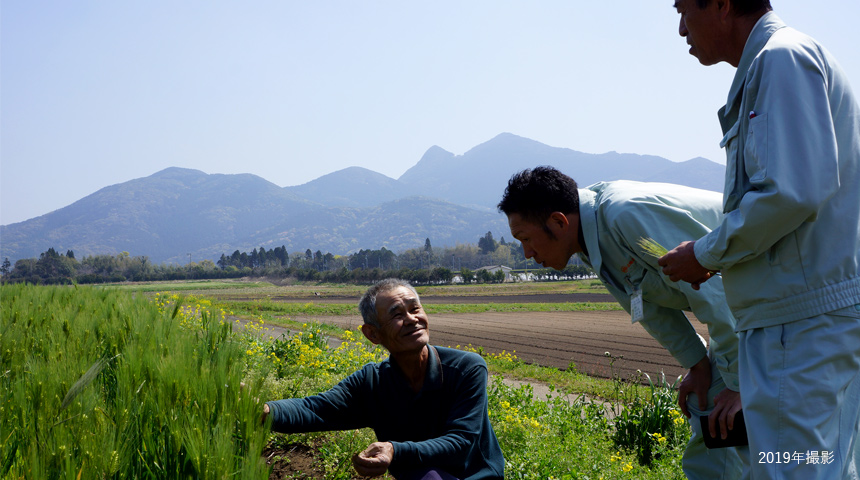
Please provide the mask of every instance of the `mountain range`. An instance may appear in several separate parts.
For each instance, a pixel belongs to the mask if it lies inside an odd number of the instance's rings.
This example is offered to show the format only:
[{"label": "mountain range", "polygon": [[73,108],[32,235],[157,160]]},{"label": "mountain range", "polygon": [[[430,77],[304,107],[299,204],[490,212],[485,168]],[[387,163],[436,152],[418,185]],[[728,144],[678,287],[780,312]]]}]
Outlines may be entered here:
[{"label": "mountain range", "polygon": [[591,154],[550,146],[505,132],[459,156],[436,146],[429,148],[419,161],[397,180],[361,167],[351,167],[322,176],[300,186],[280,187],[254,174],[209,174],[196,170],[172,167],[142,178],[106,187],[63,208],[29,220],[0,227],[0,258],[19,259],[36,257],[51,247],[62,253],[72,249],[77,257],[126,251],[135,256],[147,256],[155,263],[217,260],[220,255],[262,247],[269,249],[285,245],[289,252],[311,250],[342,254],[383,247],[395,251],[422,247],[427,237],[435,247],[475,242],[489,230],[498,238],[508,233],[505,217],[494,209],[512,173],[539,165],[552,165],[576,179],[581,187],[595,182],[622,179],[674,183],[721,192],[724,166],[700,157],[678,163],[656,156],[617,153]]}]

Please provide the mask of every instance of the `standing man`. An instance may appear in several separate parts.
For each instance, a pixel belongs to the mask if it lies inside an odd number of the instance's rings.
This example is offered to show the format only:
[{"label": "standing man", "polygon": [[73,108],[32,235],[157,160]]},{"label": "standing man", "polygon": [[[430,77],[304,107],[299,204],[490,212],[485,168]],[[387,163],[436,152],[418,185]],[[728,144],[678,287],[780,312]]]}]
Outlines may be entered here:
[{"label": "standing man", "polygon": [[429,322],[414,288],[401,279],[385,279],[370,287],[360,300],[359,309],[363,318],[362,332],[372,343],[384,346],[391,356],[379,363],[369,363],[328,391],[315,396],[266,402],[263,417],[271,416],[273,430],[286,433],[373,428],[378,440],[353,457],[353,467],[361,476],[379,476],[387,471],[399,480],[502,480],[504,476],[504,459],[488,415],[487,386],[488,374],[486,363],[479,355],[454,349],[432,346],[429,342]]},{"label": "standing man", "polygon": [[[650,238],[664,245],[673,245],[684,238],[703,235],[720,222],[722,215],[718,194],[676,185],[621,181],[601,183],[580,190],[572,178],[551,167],[539,167],[513,175],[497,208],[507,215],[512,236],[522,243],[524,255],[547,267],[563,270],[574,253],[591,266],[608,290],[631,316],[634,323],[640,323],[688,372],[679,389],[679,407],[689,419],[693,432],[683,456],[683,469],[688,479],[736,479],[742,477],[748,453],[746,446],[707,450],[703,435],[726,437],[734,425],[734,416],[741,406],[738,390],[735,321],[725,302],[721,283],[718,279],[695,291],[690,285],[671,282],[661,274],[656,257],[638,245],[641,239]],[[697,319],[708,326],[711,346],[708,350],[685,315],[683,310],[692,310]],[[699,419],[708,415],[709,432],[703,432]]]},{"label": "standing man", "polygon": [[694,288],[704,288],[717,270],[721,272],[728,302],[738,322],[740,385],[750,445],[753,478],[828,479],[857,479],[860,415],[860,178],[860,109],[845,75],[831,55],[813,39],[786,26],[772,11],[768,0],[677,0],[674,5],[681,16],[679,33],[690,46],[690,52],[705,66],[725,61],[738,68],[725,105],[719,112],[727,158],[724,204],[725,218],[708,235],[690,237],[658,261],[672,280],[690,282]]}]

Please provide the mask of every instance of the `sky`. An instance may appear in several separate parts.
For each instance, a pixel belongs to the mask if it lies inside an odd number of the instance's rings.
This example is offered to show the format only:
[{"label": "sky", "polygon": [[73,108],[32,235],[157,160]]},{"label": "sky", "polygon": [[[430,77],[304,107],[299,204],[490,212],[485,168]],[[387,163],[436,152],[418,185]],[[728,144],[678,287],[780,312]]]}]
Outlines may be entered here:
[{"label": "sky", "polygon": [[[431,2],[371,0],[215,0],[123,2],[83,0],[0,0],[0,224],[7,225],[49,213],[108,186],[151,175],[172,166],[223,174],[252,173],[280,186],[298,185],[350,166],[360,166],[397,179],[434,145],[459,155],[505,131],[553,146],[591,153],[617,152],[656,155],[678,162],[701,156],[725,164],[716,112],[724,103],[735,70],[727,64],[701,67],[678,32],[679,18],[670,0],[537,0],[435,0]],[[791,26],[815,37],[837,57],[856,90],[860,90],[860,1],[838,0],[824,7],[805,0],[771,0],[776,12]]]}]

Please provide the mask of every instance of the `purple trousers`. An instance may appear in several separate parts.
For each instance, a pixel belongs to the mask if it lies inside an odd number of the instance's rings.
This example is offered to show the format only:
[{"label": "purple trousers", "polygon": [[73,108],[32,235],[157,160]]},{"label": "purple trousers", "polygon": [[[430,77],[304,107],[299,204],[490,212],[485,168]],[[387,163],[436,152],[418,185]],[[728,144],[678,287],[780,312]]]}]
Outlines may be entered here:
[{"label": "purple trousers", "polygon": [[407,473],[397,477],[397,480],[460,480],[452,475],[442,470],[432,469],[427,469],[425,470],[419,470]]}]

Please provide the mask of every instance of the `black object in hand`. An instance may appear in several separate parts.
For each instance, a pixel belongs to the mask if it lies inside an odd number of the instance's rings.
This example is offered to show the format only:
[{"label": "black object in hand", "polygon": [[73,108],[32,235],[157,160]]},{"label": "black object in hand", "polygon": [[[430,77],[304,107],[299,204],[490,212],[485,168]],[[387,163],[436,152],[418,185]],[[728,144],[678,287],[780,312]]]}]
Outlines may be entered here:
[{"label": "black object in hand", "polygon": [[733,428],[729,430],[726,439],[722,439],[719,432],[719,425],[716,426],[718,430],[716,439],[710,436],[708,421],[708,416],[701,416],[700,418],[702,433],[704,438],[704,442],[707,448],[712,449],[749,445],[745,423],[743,415],[743,411],[738,411],[735,416]]}]

